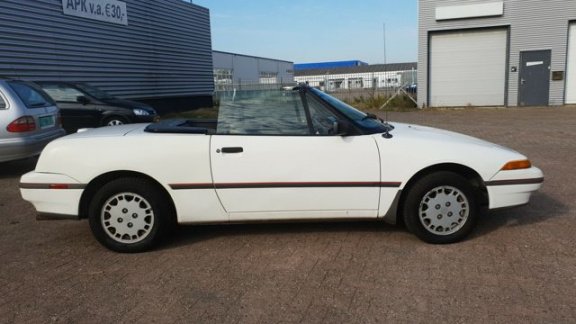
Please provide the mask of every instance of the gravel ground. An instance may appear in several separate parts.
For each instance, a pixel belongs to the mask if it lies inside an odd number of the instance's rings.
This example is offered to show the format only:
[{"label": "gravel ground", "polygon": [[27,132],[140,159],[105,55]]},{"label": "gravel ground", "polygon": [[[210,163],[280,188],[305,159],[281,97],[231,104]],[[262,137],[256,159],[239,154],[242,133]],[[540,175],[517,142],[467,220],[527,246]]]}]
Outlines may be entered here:
[{"label": "gravel ground", "polygon": [[391,120],[441,127],[475,136],[511,147],[529,156],[545,173],[546,181],[542,190],[534,196],[530,205],[515,209],[488,213],[482,218],[473,236],[465,242],[446,246],[426,245],[400,228],[377,223],[354,223],[201,226],[181,228],[168,243],[153,252],[133,255],[117,254],[104,249],[93,239],[86,221],[37,222],[32,206],[21,200],[18,190],[18,177],[34,167],[34,160],[0,164],[0,323],[90,322],[273,323],[492,322],[576,323],[576,199],[576,108],[529,108],[524,109],[484,109],[442,110],[389,114]]}]

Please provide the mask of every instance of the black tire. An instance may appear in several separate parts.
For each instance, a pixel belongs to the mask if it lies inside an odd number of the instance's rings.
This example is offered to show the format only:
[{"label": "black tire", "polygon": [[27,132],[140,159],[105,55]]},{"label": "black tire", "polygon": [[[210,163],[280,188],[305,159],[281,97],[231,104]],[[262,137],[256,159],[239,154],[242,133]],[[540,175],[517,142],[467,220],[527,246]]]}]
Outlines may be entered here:
[{"label": "black tire", "polygon": [[93,234],[100,243],[109,249],[117,252],[130,253],[144,252],[153,248],[171,228],[174,223],[174,217],[171,206],[164,193],[151,181],[139,178],[120,178],[104,185],[95,195],[89,204],[89,223]]},{"label": "black tire", "polygon": [[470,234],[476,225],[479,213],[478,202],[478,191],[463,177],[455,173],[442,171],[427,175],[420,179],[410,188],[404,201],[403,210],[404,221],[407,229],[423,241],[434,244],[445,244],[454,243],[462,240]]},{"label": "black tire", "polygon": [[123,125],[128,123],[125,118],[117,116],[114,116],[106,118],[102,124],[104,126],[112,126]]}]

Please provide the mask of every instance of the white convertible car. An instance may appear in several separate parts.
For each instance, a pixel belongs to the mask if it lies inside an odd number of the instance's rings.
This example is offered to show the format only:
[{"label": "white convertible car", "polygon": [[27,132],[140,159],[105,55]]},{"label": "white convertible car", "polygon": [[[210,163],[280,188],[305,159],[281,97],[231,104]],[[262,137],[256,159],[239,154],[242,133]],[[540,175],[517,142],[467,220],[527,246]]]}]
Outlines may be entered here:
[{"label": "white convertible car", "polygon": [[39,219],[88,219],[93,235],[106,247],[119,252],[136,252],[150,249],[175,224],[235,223],[261,221],[325,220],[380,220],[390,223],[404,222],[408,230],[428,243],[451,243],[464,239],[473,229],[482,209],[494,209],[528,204],[531,193],[539,189],[543,181],[543,173],[523,155],[510,149],[464,135],[422,126],[382,122],[373,115],[363,113],[314,88],[302,86],[290,90],[258,91],[231,94],[221,99],[218,120],[170,120],[148,125],[140,124],[99,128],[78,133],[56,140],[45,148],[34,171],[22,176],[20,186],[23,198],[35,205]]}]

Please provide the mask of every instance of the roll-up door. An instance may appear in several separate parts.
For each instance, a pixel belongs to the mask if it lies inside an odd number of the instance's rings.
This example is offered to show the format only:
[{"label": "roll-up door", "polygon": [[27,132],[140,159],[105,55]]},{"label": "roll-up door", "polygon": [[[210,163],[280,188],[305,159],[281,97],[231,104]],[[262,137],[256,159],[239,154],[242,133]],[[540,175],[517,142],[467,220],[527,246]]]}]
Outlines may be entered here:
[{"label": "roll-up door", "polygon": [[429,79],[430,105],[434,107],[467,106],[498,106],[505,105],[507,46],[507,29],[492,29],[490,30],[451,32],[432,35],[430,45],[430,75]]}]

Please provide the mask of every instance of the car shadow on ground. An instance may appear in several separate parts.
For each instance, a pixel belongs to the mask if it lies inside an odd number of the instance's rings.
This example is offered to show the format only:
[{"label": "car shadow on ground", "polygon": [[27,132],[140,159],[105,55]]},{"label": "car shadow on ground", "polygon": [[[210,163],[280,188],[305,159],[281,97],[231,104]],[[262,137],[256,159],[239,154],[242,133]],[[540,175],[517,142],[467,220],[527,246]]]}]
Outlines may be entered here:
[{"label": "car shadow on ground", "polygon": [[158,249],[169,249],[184,246],[192,245],[197,242],[205,241],[221,237],[240,236],[277,235],[277,236],[298,234],[299,235],[329,233],[344,233],[348,232],[361,233],[393,233],[406,231],[402,226],[394,226],[378,221],[334,221],[332,222],[309,222],[261,223],[239,224],[213,225],[201,225],[179,226],[165,243]]},{"label": "car shadow on ground", "polygon": [[18,177],[30,171],[34,170],[37,162],[37,157],[20,160],[7,162],[0,162],[0,179],[2,179]]},{"label": "car shadow on ground", "polygon": [[[170,237],[159,249],[169,249],[192,245],[197,242],[207,241],[221,237],[240,236],[275,235],[303,235],[313,233],[344,233],[348,232],[361,233],[403,233],[418,240],[408,232],[403,225],[393,226],[380,221],[343,221],[341,222],[307,222],[273,223],[231,224],[221,225],[201,225],[179,226]],[[479,221],[477,229],[473,232],[469,239],[480,237],[507,226],[524,226],[539,223],[558,216],[568,213],[569,207],[543,193],[535,193],[529,205],[516,208],[492,211],[483,213]]]},{"label": "car shadow on ground", "polygon": [[539,223],[569,213],[570,207],[544,193],[535,192],[532,197],[529,204],[525,206],[514,208],[490,211],[483,213],[478,223],[478,227],[473,233],[471,238],[482,236],[503,227],[524,226]]}]

